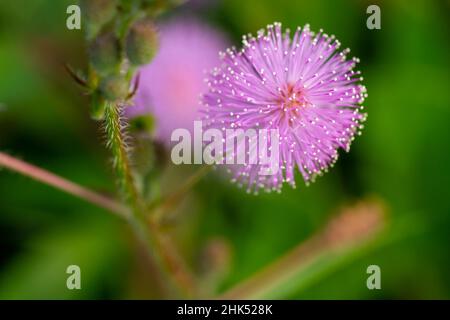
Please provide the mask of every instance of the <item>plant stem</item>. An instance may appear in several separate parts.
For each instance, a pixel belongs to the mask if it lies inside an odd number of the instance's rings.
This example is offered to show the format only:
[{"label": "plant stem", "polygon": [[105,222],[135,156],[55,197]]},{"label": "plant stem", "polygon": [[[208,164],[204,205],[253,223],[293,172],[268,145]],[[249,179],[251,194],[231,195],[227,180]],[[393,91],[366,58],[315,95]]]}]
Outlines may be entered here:
[{"label": "plant stem", "polygon": [[155,221],[160,221],[163,217],[166,212],[172,209],[180,203],[183,198],[192,187],[214,167],[207,165],[200,168],[187,179],[178,189],[171,193],[158,199],[153,203],[151,204],[149,209],[154,212],[154,216],[149,217]]},{"label": "plant stem", "polygon": [[194,291],[193,286],[194,283],[193,278],[188,271],[176,252],[168,236],[161,233],[157,225],[151,221],[147,222],[145,204],[136,187],[132,173],[128,156],[128,152],[124,136],[119,107],[110,102],[106,107],[105,114],[106,130],[108,141],[108,146],[111,150],[113,155],[113,164],[118,180],[119,186],[126,201],[132,209],[132,214],[129,218],[130,223],[135,231],[139,236],[149,247],[149,253],[156,262],[158,267],[162,271],[169,277],[180,292],[191,297]]},{"label": "plant stem", "polygon": [[125,138],[123,132],[123,124],[121,123],[120,112],[119,108],[112,103],[107,103],[105,110],[105,120],[106,122],[105,127],[107,135],[107,146],[111,149],[113,156],[113,165],[117,178],[120,189],[127,203],[131,205],[133,210],[133,214],[137,215],[142,214],[140,210],[138,192],[135,186],[129,162],[127,151],[127,146],[125,142]]},{"label": "plant stem", "polygon": [[298,274],[316,259],[327,254],[360,246],[374,237],[377,233],[381,231],[385,224],[385,206],[380,202],[372,200],[366,200],[348,208],[344,208],[342,213],[329,222],[327,226],[323,230],[304,242],[300,244],[288,253],[246,280],[227,291],[219,298],[226,299],[263,299],[270,298],[270,293],[277,292],[284,284],[288,283]]},{"label": "plant stem", "polygon": [[22,174],[40,182],[47,184],[57,189],[59,189],[105,209],[123,218],[127,218],[129,212],[127,208],[121,204],[111,199],[63,178],[52,173],[4,153],[0,151],[0,167],[2,166],[11,170]]},{"label": "plant stem", "polygon": [[[116,201],[70,181],[52,173],[4,153],[0,151],[0,166],[24,175],[42,183],[46,184],[105,209],[129,221],[142,238],[146,239],[153,242],[153,237],[149,237],[147,230],[146,232],[147,225],[146,221],[130,219],[130,212],[126,207]],[[159,234],[156,239],[157,243],[155,246],[159,251],[159,255],[162,256],[170,271],[177,278],[179,283],[181,283],[183,288],[190,288],[185,290],[190,295],[193,290],[193,280],[189,273],[185,271],[185,267],[183,263],[175,252],[173,245],[168,237],[165,237],[160,233],[155,224],[150,224],[150,228],[154,234]]]}]

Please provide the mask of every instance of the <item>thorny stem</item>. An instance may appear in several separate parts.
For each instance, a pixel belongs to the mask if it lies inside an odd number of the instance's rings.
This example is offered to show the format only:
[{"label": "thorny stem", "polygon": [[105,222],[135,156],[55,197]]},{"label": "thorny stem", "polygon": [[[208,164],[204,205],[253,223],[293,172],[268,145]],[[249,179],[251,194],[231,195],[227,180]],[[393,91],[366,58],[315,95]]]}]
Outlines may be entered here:
[{"label": "thorny stem", "polygon": [[40,182],[44,183],[66,192],[105,209],[123,218],[128,217],[128,209],[124,206],[116,201],[104,196],[61,177],[45,170],[20,160],[2,152],[0,152],[0,167],[4,167],[22,174]]},{"label": "thorny stem", "polygon": [[139,205],[138,192],[134,184],[127,153],[127,148],[123,131],[123,126],[120,121],[120,109],[112,103],[108,103],[105,110],[105,128],[107,135],[107,146],[111,149],[113,156],[113,167],[114,167],[120,189],[125,197],[126,202],[133,206],[134,214],[139,214]]},{"label": "thorny stem", "polygon": [[135,184],[130,165],[123,129],[119,107],[111,103],[106,106],[105,115],[105,126],[108,142],[108,146],[111,150],[113,155],[113,164],[118,180],[119,186],[123,194],[126,201],[132,209],[132,215],[130,215],[129,221],[138,235],[149,246],[150,254],[157,264],[159,268],[169,276],[179,291],[190,297],[194,292],[193,286],[194,284],[193,278],[180,258],[175,249],[169,237],[161,233],[156,223],[146,220],[146,211],[144,202],[140,196]]}]

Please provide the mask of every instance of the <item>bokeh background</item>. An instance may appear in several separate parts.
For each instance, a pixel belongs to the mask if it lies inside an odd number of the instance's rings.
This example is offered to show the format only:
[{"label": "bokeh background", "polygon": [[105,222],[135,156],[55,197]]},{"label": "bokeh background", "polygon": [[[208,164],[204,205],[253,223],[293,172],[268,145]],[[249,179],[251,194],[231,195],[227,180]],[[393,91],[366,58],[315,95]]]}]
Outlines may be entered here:
[{"label": "bokeh background", "polygon": [[[388,226],[381,236],[364,248],[330,259],[307,268],[282,297],[300,299],[417,299],[450,298],[450,174],[449,11],[449,1],[341,1],[199,0],[183,6],[162,19],[192,16],[220,30],[229,37],[231,43],[239,45],[241,34],[255,31],[276,20],[291,28],[310,22],[312,30],[322,29],[333,34],[361,60],[360,66],[369,95],[365,105],[369,116],[362,136],[356,139],[349,154],[342,154],[335,168],[308,187],[299,181],[297,190],[285,187],[281,194],[248,195],[217,174],[210,174],[194,187],[177,211],[177,221],[168,226],[182,244],[181,250],[193,267],[199,265],[202,250],[212,239],[223,252],[229,270],[219,283],[219,290],[223,290],[244,279],[318,231],[340,207],[366,197],[375,197],[384,203],[388,213]],[[86,64],[82,32],[66,30],[66,7],[74,1],[18,0],[0,2],[0,149],[100,192],[114,194],[114,179],[109,167],[109,157],[99,125],[89,118],[88,101],[56,61],[55,56],[80,68]],[[0,169],[0,299],[44,299],[155,298],[160,297],[160,284],[154,276],[154,270],[125,224],[107,212],[63,193],[14,173]],[[66,289],[66,266],[78,264],[82,271],[82,291]],[[366,267],[372,264],[380,265],[382,273],[382,290],[368,290],[366,286]],[[163,192],[190,174],[193,168],[168,168],[164,174]],[[366,9],[371,3],[381,6],[381,30],[368,30]]]}]

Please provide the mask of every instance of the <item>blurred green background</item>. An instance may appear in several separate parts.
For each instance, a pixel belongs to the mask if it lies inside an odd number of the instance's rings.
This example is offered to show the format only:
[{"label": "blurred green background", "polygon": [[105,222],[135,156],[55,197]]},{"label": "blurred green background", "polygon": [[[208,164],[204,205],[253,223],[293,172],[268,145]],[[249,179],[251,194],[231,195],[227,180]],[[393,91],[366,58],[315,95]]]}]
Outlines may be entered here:
[{"label": "blurred green background", "polygon": [[[232,253],[229,272],[219,286],[223,290],[252,274],[319,230],[340,206],[368,196],[376,196],[386,204],[389,212],[389,227],[371,246],[309,268],[283,297],[299,299],[383,299],[413,299],[450,298],[450,170],[449,11],[449,1],[332,1],[209,0],[179,7],[173,15],[194,15],[222,30],[238,45],[242,34],[255,31],[271,22],[278,21],[291,28],[310,22],[312,30],[322,29],[333,34],[361,60],[360,66],[369,95],[365,105],[369,116],[362,136],[356,139],[349,154],[343,154],[334,169],[307,188],[299,181],[297,190],[285,187],[282,194],[248,195],[216,174],[208,175],[193,191],[178,210],[184,211],[173,231],[183,244],[183,252],[192,265],[196,265],[202,248],[212,239],[225,239]],[[114,194],[113,176],[109,168],[109,156],[103,145],[103,136],[97,124],[89,119],[88,100],[54,60],[55,55],[78,67],[86,65],[82,32],[66,30],[66,7],[74,1],[18,0],[0,1],[0,150],[31,162],[76,182],[105,193]],[[0,299],[143,298],[159,297],[159,282],[152,276],[154,272],[128,228],[123,222],[101,209],[17,174],[0,169]],[[82,272],[82,291],[66,289],[66,267],[72,264],[80,265]],[[368,290],[366,286],[366,267],[372,264],[380,265],[382,275],[382,290]],[[381,30],[368,30],[366,9],[371,3],[381,6]],[[166,184],[174,184],[191,169],[177,169],[183,171]]]}]

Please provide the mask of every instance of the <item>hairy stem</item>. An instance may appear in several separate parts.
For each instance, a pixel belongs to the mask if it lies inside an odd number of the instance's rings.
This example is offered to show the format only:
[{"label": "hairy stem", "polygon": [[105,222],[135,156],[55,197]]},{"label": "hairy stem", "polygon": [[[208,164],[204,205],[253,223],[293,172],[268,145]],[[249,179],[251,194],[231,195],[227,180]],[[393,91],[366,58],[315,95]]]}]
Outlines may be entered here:
[{"label": "hairy stem", "polygon": [[47,184],[55,188],[66,192],[105,209],[120,216],[125,219],[128,215],[128,209],[116,201],[95,192],[70,181],[45,170],[4,153],[0,151],[0,167],[4,167],[22,174],[40,182]]},{"label": "hairy stem", "polygon": [[139,200],[137,188],[135,186],[128,158],[128,153],[123,132],[123,126],[120,119],[120,111],[118,107],[112,103],[108,103],[105,110],[105,120],[106,122],[105,127],[107,135],[107,146],[111,149],[113,156],[113,164],[120,190],[125,199],[125,201],[132,206],[133,212],[136,215],[142,214],[139,205]]},{"label": "hairy stem", "polygon": [[106,130],[108,142],[108,146],[111,150],[113,155],[113,164],[118,180],[119,186],[126,201],[130,206],[132,210],[132,214],[129,220],[135,231],[139,236],[149,247],[149,253],[161,271],[169,277],[180,292],[188,296],[193,294],[193,287],[194,283],[193,278],[187,270],[183,262],[180,258],[171,242],[169,237],[161,233],[156,223],[146,221],[146,213],[145,204],[136,187],[130,166],[127,147],[123,131],[123,123],[121,123],[121,119],[119,107],[109,102],[105,111]]}]

